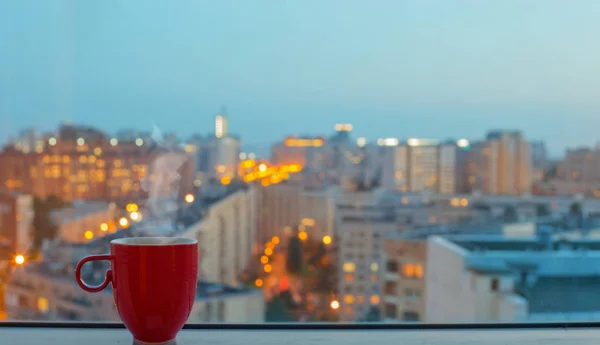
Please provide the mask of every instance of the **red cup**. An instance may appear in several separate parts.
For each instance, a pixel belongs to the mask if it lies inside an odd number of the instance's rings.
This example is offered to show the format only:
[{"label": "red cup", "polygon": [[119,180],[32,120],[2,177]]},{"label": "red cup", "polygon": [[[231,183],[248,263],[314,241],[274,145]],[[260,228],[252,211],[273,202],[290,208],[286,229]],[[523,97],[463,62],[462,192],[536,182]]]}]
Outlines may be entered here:
[{"label": "red cup", "polygon": [[[187,238],[146,237],[124,238],[111,241],[110,255],[97,255],[87,256],[78,263],[75,273],[77,282],[83,290],[90,292],[100,292],[112,282],[113,297],[119,316],[137,341],[145,343],[161,343],[173,340],[188,318],[194,304],[197,284],[198,257],[197,240]],[[81,278],[81,269],[85,263],[96,260],[110,260],[111,268],[107,272],[103,283],[97,286],[87,285]]]}]

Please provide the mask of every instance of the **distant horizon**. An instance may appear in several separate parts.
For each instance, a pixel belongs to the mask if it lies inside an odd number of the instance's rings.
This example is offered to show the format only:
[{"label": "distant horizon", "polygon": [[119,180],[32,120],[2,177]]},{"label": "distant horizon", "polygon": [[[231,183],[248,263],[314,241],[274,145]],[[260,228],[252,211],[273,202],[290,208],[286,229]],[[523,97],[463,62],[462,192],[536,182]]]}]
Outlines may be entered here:
[{"label": "distant horizon", "polygon": [[[300,137],[307,136],[321,136],[327,138],[336,133],[332,125],[332,129],[327,133],[323,132],[317,133],[291,133],[283,134],[277,139],[273,141],[253,142],[248,143],[244,141],[244,136],[230,131],[228,134],[235,137],[239,137],[242,143],[242,148],[244,152],[252,152],[263,157],[270,156],[271,145],[281,142],[287,137],[293,135]],[[591,145],[575,147],[566,147],[563,152],[559,153],[550,152],[545,141],[528,138],[526,133],[518,129],[494,128],[485,131],[480,136],[475,138],[461,137],[452,137],[448,136],[441,138],[419,136],[407,137],[393,137],[402,140],[406,140],[410,138],[431,139],[440,141],[451,140],[466,139],[472,142],[484,140],[489,132],[496,131],[521,131],[525,135],[525,139],[530,143],[543,141],[547,149],[548,159],[554,160],[563,158],[568,149],[589,148],[594,150],[595,146]],[[0,140],[1,145],[8,143],[10,137],[14,138],[18,136],[20,132],[33,129],[38,130],[41,134],[56,133],[61,125],[72,125],[76,127],[83,127],[96,129],[108,135],[116,135],[118,132],[131,130],[144,133],[152,133],[152,128],[145,129],[135,128],[119,128],[111,131],[98,126],[64,120],[58,122],[55,128],[51,129],[42,129],[31,126],[22,128],[18,130],[12,135]],[[214,130],[211,132],[193,132],[187,135],[182,135],[174,131],[163,131],[159,128],[163,134],[175,134],[179,140],[184,141],[195,135],[207,137],[214,135]],[[377,139],[392,137],[378,136],[379,137],[367,138],[367,144],[371,143],[375,143]],[[356,134],[352,129],[350,136],[354,140],[364,137]]]},{"label": "distant horizon", "polygon": [[289,2],[221,0],[217,2],[182,0],[175,3],[151,3],[141,0],[95,2],[56,0],[43,2],[0,1],[0,40],[4,49],[0,65],[0,142],[24,127],[53,128],[62,118],[112,132],[119,128],[151,128],[153,124],[182,136],[213,131],[213,115],[227,105],[231,133],[239,134],[247,145],[266,145],[294,133],[330,134],[335,123],[353,123],[354,135],[373,140],[379,137],[480,138],[491,129],[520,129],[530,141],[545,141],[550,156],[562,156],[567,148],[594,147],[600,138],[600,100],[598,94],[600,50],[595,33],[600,32],[600,1],[566,2],[562,0],[529,1],[410,1],[382,0],[375,2],[341,0]]}]

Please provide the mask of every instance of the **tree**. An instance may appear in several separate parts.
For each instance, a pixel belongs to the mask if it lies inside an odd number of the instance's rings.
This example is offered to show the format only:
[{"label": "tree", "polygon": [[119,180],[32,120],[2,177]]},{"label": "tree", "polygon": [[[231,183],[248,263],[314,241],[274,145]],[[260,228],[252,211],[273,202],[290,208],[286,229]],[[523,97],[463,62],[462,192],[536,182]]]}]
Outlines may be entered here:
[{"label": "tree", "polygon": [[506,222],[517,222],[518,220],[518,215],[516,207],[512,206],[507,206],[504,213],[504,218]]},{"label": "tree", "polygon": [[483,203],[477,203],[473,205],[473,208],[480,211],[485,212],[489,212],[491,211],[491,207],[487,204]]},{"label": "tree", "polygon": [[317,268],[316,277],[316,281],[314,287],[314,291],[317,293],[327,294],[332,292],[336,286],[336,269],[333,263],[328,260],[326,264]]},{"label": "tree", "polygon": [[286,269],[288,273],[292,274],[299,273],[302,267],[303,256],[302,249],[302,241],[296,236],[292,236],[289,241],[286,262]]},{"label": "tree", "polygon": [[58,197],[54,196],[50,196],[45,199],[35,197],[33,206],[34,210],[33,227],[33,250],[37,253],[41,247],[42,244],[45,239],[53,239],[56,235],[58,228],[52,220],[50,216],[52,211],[69,205],[67,203]]},{"label": "tree", "polygon": [[277,295],[271,302],[267,304],[266,309],[265,322],[291,322],[295,321],[292,315],[291,309],[288,307],[287,303],[283,297]]},{"label": "tree", "polygon": [[570,205],[570,214],[575,218],[576,222],[576,226],[581,229],[583,226],[584,219],[583,218],[583,212],[581,203],[577,202],[575,202]]},{"label": "tree", "polygon": [[546,217],[551,215],[551,212],[549,207],[548,204],[537,204],[536,208],[536,212],[538,217]]},{"label": "tree", "polygon": [[573,202],[570,206],[570,213],[574,215],[578,215],[582,213],[582,208],[580,203],[578,202]]}]

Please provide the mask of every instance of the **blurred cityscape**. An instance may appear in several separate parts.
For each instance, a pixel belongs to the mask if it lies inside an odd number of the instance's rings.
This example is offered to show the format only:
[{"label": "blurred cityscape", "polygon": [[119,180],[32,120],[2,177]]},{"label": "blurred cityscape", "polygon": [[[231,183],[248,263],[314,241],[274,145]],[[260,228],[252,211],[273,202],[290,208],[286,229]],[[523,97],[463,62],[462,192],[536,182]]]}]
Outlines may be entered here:
[{"label": "blurred cityscape", "polygon": [[[119,321],[109,289],[93,295],[80,290],[74,279],[74,266],[85,255],[108,252],[111,239],[135,236],[178,236],[198,239],[200,264],[196,302],[188,322],[433,322],[437,323],[600,320],[600,147],[568,149],[559,160],[548,159],[544,142],[530,142],[522,131],[492,130],[478,138],[433,139],[423,138],[380,138],[371,140],[353,135],[352,124],[332,124],[331,135],[287,136],[272,145],[269,158],[245,151],[241,139],[229,133],[229,116],[221,112],[214,117],[214,132],[183,138],[156,128],[146,131],[125,130],[110,134],[94,128],[62,123],[52,134],[30,129],[15,134],[0,151],[0,319],[9,320]],[[85,279],[90,285],[103,279],[108,263],[95,262],[84,267]]]}]

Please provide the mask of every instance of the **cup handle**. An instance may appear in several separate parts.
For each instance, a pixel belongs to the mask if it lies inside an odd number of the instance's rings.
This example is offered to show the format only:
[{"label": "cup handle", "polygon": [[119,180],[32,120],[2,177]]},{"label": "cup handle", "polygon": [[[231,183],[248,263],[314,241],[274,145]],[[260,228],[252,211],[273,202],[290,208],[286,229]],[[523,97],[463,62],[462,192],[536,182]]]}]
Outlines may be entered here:
[{"label": "cup handle", "polygon": [[77,264],[75,272],[76,280],[79,286],[84,290],[88,292],[94,293],[102,291],[112,280],[112,272],[110,269],[106,271],[106,275],[104,281],[100,285],[96,286],[91,286],[85,283],[81,278],[81,269],[85,263],[90,261],[105,260],[111,261],[114,257],[112,255],[108,255],[94,255],[88,256],[84,258]]}]

